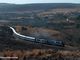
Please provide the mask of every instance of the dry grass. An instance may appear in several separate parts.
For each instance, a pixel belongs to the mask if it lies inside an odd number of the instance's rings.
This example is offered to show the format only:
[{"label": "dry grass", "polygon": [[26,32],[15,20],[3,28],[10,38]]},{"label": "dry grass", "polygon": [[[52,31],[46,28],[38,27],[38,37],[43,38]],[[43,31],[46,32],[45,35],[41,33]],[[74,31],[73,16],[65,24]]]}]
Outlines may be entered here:
[{"label": "dry grass", "polygon": [[2,56],[9,56],[9,57],[13,56],[20,57],[20,58],[25,56],[28,57],[44,57],[51,56],[56,57],[61,56],[65,57],[69,56],[70,57],[71,56],[76,57],[80,57],[80,51],[60,51],[62,50],[58,51],[55,51],[51,49],[46,49],[48,50],[44,49],[35,49],[31,50],[26,50],[28,51],[24,50],[14,50],[16,51],[12,50],[9,50],[5,51],[5,50],[2,52],[0,52],[1,57]]},{"label": "dry grass", "polygon": [[35,28],[37,27],[34,28],[26,26],[24,28],[28,29],[25,31],[23,31],[21,30],[22,26],[16,26],[16,30],[17,32],[21,32],[23,34],[32,36],[37,37],[43,36],[44,37],[49,37],[59,39],[63,39],[63,37],[64,37],[62,33],[56,30],[44,28]]}]

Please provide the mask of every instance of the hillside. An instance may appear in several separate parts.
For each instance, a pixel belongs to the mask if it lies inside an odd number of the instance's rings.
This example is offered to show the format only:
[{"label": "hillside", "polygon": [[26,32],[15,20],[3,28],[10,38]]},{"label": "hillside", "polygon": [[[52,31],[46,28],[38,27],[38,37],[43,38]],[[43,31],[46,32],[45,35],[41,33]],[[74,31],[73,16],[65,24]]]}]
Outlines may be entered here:
[{"label": "hillside", "polygon": [[76,8],[74,7],[79,8],[80,6],[80,4],[76,4],[68,3],[48,3],[34,4],[20,4],[22,5],[18,4],[13,4],[1,3],[0,6],[0,12],[10,12],[23,11],[27,11],[40,10],[44,10],[58,8]]},{"label": "hillside", "polygon": [[[36,38],[40,38],[48,40],[52,40],[53,39],[63,41],[65,45],[64,47],[57,46],[53,46],[44,44],[37,43],[26,41],[22,40],[24,39],[15,38],[12,33],[11,30],[9,30],[6,28],[2,30],[1,31],[2,27],[0,29],[0,56],[4,57],[6,56],[13,57],[15,56],[20,58],[17,60],[80,60],[80,4],[66,3],[47,3],[31,4],[12,4],[4,3],[0,3],[0,26],[10,26],[14,28],[18,33],[28,36],[31,36]],[[12,59],[11,59],[9,60],[14,60]],[[2,60],[1,58],[0,60]]]}]

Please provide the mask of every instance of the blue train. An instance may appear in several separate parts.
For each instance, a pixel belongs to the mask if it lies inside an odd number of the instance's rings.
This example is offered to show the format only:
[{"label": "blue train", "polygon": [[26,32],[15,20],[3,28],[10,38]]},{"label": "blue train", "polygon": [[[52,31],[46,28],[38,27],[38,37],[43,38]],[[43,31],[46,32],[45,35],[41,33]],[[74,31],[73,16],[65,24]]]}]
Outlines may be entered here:
[{"label": "blue train", "polygon": [[40,38],[42,39],[36,39],[36,41],[34,42],[38,43],[50,45],[56,46],[60,46],[64,47],[64,45],[63,41],[52,39],[45,38],[47,39],[43,38],[44,39]]},{"label": "blue train", "polygon": [[14,28],[10,27],[11,30],[12,28],[13,34],[16,38],[17,38],[27,41],[33,42],[36,43],[45,44],[49,45],[58,46],[64,47],[64,42],[59,40],[52,39],[46,38],[47,39],[43,38],[37,38],[28,36],[22,35],[16,32]]},{"label": "blue train", "polygon": [[49,45],[58,46],[62,46],[63,48],[64,44],[63,41],[53,39],[45,38],[37,38],[28,36],[22,35],[16,32],[14,28],[5,26],[1,26],[0,29],[0,37],[4,37],[2,38],[6,37],[10,37],[10,39],[12,35],[13,36],[16,38],[20,38],[19,39],[32,42],[36,43]]}]

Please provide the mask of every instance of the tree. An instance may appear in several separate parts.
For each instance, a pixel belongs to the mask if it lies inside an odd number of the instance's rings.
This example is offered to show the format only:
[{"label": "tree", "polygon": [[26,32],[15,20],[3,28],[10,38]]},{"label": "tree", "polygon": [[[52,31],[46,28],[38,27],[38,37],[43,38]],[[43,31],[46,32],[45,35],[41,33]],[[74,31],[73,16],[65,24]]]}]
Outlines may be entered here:
[{"label": "tree", "polygon": [[76,18],[79,23],[80,23],[80,16],[79,14]]}]

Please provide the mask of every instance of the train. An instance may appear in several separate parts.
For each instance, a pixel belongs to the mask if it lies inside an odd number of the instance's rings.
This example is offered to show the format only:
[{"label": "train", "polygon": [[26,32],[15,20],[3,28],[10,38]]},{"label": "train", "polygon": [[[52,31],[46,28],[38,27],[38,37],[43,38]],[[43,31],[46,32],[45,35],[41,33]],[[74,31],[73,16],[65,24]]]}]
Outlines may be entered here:
[{"label": "train", "polygon": [[10,27],[10,28],[13,32],[13,34],[15,37],[23,40],[32,42],[42,44],[50,45],[55,46],[59,46],[64,47],[64,42],[60,40],[51,39],[39,38],[32,37],[19,34],[20,33],[17,33],[13,27]]}]

